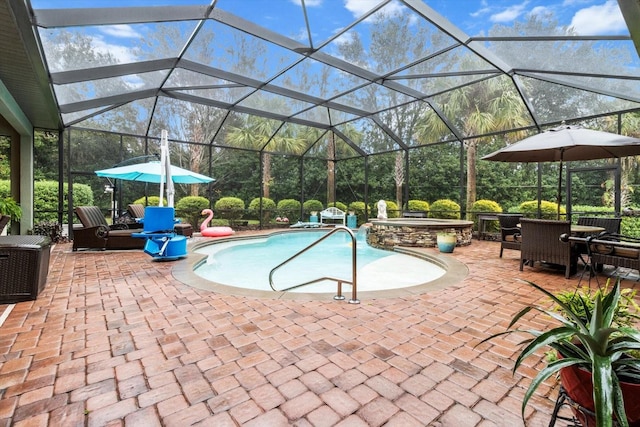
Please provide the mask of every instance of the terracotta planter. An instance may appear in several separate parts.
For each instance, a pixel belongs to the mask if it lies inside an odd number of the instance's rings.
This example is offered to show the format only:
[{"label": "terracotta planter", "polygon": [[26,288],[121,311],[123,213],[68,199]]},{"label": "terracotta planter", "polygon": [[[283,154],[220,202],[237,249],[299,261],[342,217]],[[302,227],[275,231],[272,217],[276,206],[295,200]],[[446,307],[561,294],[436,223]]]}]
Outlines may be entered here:
[{"label": "terracotta planter", "polygon": [[[571,366],[566,368],[561,369],[560,374],[562,384],[568,396],[575,402],[592,413],[594,412],[593,391],[591,372],[576,366]],[[640,427],[640,384],[621,382],[620,384],[623,395],[625,410],[630,427]],[[583,427],[596,427],[595,416],[586,415],[573,408],[575,417],[579,420]]]}]

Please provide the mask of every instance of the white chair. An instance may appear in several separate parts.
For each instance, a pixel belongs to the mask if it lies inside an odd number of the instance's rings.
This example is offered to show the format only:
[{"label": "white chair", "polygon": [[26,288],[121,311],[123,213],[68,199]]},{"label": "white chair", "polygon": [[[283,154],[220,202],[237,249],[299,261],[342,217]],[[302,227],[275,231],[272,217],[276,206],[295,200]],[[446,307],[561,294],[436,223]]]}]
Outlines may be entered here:
[{"label": "white chair", "polygon": [[335,207],[330,207],[320,212],[320,222],[323,223],[325,218],[333,220],[342,220],[342,225],[346,227],[346,217],[345,212]]}]

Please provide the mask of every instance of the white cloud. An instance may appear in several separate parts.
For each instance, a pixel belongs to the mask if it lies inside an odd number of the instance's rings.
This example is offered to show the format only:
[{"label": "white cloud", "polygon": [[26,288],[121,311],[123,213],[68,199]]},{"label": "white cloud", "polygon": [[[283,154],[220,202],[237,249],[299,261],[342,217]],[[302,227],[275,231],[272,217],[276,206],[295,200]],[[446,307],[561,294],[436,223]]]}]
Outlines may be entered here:
[{"label": "white cloud", "polygon": [[368,12],[380,3],[380,0],[344,0],[345,8],[349,11],[357,18],[363,15]]},{"label": "white cloud", "polygon": [[627,27],[623,17],[615,0],[607,0],[606,3],[585,8],[576,12],[571,22],[570,26],[574,28],[578,34],[587,35],[617,34],[625,31]]},{"label": "white cloud", "polygon": [[499,13],[493,14],[490,18],[491,22],[498,23],[512,22],[512,21],[516,20],[519,16],[523,14],[529,1],[526,1],[520,4],[511,6]]},{"label": "white cloud", "polygon": [[133,53],[130,47],[106,42],[103,38],[99,37],[92,37],[92,46],[96,52],[107,53],[116,58],[119,63],[130,63],[134,62],[138,59]]},{"label": "white cloud", "polygon": [[540,16],[544,16],[549,14],[553,12],[550,8],[543,6],[535,6],[529,13],[529,15]]},{"label": "white cloud", "polygon": [[101,32],[110,36],[121,38],[138,38],[142,37],[141,33],[134,30],[130,25],[123,24],[121,25],[113,25],[101,27],[99,29]]}]

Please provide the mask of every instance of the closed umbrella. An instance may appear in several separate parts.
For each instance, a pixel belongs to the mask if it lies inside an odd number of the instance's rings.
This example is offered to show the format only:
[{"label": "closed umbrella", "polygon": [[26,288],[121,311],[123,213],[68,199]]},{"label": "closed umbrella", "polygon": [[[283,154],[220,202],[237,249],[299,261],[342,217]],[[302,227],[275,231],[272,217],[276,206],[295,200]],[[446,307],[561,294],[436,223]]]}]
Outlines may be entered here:
[{"label": "closed umbrella", "polygon": [[483,157],[482,160],[510,162],[560,162],[560,169],[557,200],[558,206],[558,219],[561,201],[562,167],[564,161],[591,160],[609,158],[616,158],[640,155],[640,139],[607,132],[592,130],[574,126],[562,125],[522,140],[509,146]]}]

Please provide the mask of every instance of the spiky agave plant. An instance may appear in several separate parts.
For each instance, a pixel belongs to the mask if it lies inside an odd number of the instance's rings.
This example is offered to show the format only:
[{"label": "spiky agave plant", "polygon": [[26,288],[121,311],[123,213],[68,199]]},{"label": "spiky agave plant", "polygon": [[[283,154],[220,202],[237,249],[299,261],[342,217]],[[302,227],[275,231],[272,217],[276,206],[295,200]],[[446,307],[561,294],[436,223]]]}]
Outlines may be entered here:
[{"label": "spiky agave plant", "polygon": [[[614,415],[621,427],[628,427],[620,384],[620,380],[640,382],[640,359],[626,356],[631,352],[640,350],[640,332],[630,327],[615,327],[614,321],[621,295],[619,278],[609,293],[595,293],[592,307],[585,303],[579,310],[563,302],[550,292],[532,282],[527,283],[547,296],[559,307],[559,311],[549,310],[536,306],[528,306],[519,311],[513,318],[507,330],[488,337],[482,343],[497,337],[516,332],[526,333],[533,337],[520,343],[523,347],[514,364],[513,370],[514,374],[524,360],[545,347],[551,347],[559,353],[562,357],[549,363],[532,381],[524,397],[521,410],[523,419],[526,406],[536,389],[548,378],[564,368],[575,365],[591,372],[593,387],[593,396],[597,427],[609,427],[613,425]],[[558,321],[560,325],[547,331],[511,329],[523,316],[532,310],[541,312]]]}]

